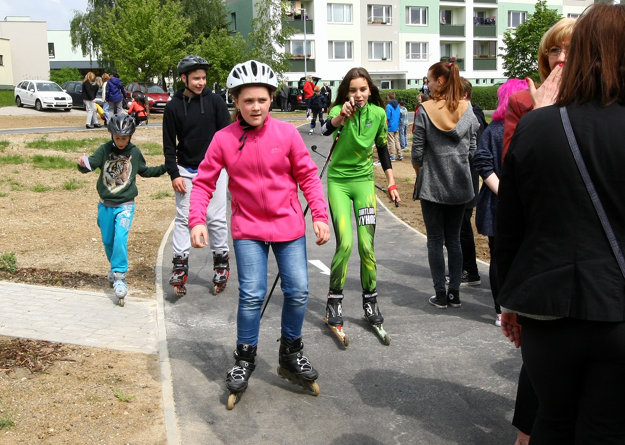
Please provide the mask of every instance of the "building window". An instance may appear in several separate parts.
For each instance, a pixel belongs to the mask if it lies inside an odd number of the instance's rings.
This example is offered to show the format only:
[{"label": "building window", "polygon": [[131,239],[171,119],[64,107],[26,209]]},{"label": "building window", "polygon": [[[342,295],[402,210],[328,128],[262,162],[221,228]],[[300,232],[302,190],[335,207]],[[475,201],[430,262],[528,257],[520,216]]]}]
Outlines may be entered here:
[{"label": "building window", "polygon": [[231,26],[231,30],[233,31],[237,31],[237,27],[236,14],[237,13],[233,12],[230,14]]},{"label": "building window", "polygon": [[48,43],[48,48],[49,58],[55,58],[55,49],[53,41]]},{"label": "building window", "polygon": [[290,54],[296,58],[303,58],[305,54],[308,56],[306,57],[314,58],[313,49],[313,41],[309,40],[306,41],[306,53],[304,51],[304,40],[291,40],[286,43],[285,49],[286,53]]},{"label": "building window", "polygon": [[526,21],[526,14],[528,14],[524,11],[509,11],[508,14],[508,27],[514,28],[522,24]]},{"label": "building window", "polygon": [[409,60],[419,60],[423,61],[428,59],[428,42],[406,42],[406,58]]},{"label": "building window", "polygon": [[328,23],[352,23],[352,5],[348,4],[329,3],[327,6],[327,19]]},{"label": "building window", "polygon": [[579,18],[580,14],[578,13],[568,13],[567,16],[567,18],[571,18],[575,19]]},{"label": "building window", "polygon": [[0,66],[4,66],[3,61],[3,55],[0,55]]},{"label": "building window", "polygon": [[412,6],[414,7],[406,7],[406,25],[427,25],[428,8],[424,7],[418,7]]},{"label": "building window", "polygon": [[497,46],[497,41],[474,41],[473,46],[473,54],[474,58],[496,58]]},{"label": "building window", "polygon": [[381,80],[380,83],[380,89],[382,90],[391,89],[392,87],[392,81],[390,80]]},{"label": "building window", "polygon": [[367,5],[368,23],[371,24],[391,24],[391,13],[392,9],[390,5]]},{"label": "building window", "polygon": [[391,50],[392,48],[390,40],[389,42],[368,42],[368,60],[391,60],[391,56],[392,54]]},{"label": "building window", "polygon": [[440,47],[441,57],[451,57],[451,44],[441,44]]},{"label": "building window", "polygon": [[451,25],[452,23],[452,12],[451,10],[441,9],[440,12],[440,24],[446,24]]},{"label": "building window", "polygon": [[329,59],[334,60],[353,60],[352,50],[353,42],[349,41],[328,41],[328,55]]}]

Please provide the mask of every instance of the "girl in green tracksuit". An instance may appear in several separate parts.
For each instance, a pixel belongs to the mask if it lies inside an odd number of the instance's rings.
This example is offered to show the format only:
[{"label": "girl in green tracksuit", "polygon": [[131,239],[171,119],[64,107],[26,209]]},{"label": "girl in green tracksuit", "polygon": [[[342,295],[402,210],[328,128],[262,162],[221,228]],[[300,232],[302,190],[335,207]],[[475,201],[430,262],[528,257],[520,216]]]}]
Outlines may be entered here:
[{"label": "girl in green tracksuit", "polygon": [[376,199],[372,155],[374,143],[377,148],[379,160],[387,178],[390,201],[400,201],[392,170],[390,157],[387,148],[387,121],[379,91],[364,68],[352,68],[345,76],[338,89],[337,97],[322,128],[323,135],[328,135],[342,131],[333,151],[327,175],[329,205],[336,239],[336,249],[331,268],[330,285],[326,310],[326,322],[333,326],[343,326],[342,301],[348,262],[353,247],[352,221],[351,216],[352,208],[356,219],[358,246],[361,263],[360,274],[362,287],[363,307],[367,319],[372,325],[384,322],[376,301],[376,262],[374,250],[374,239],[376,216]]}]

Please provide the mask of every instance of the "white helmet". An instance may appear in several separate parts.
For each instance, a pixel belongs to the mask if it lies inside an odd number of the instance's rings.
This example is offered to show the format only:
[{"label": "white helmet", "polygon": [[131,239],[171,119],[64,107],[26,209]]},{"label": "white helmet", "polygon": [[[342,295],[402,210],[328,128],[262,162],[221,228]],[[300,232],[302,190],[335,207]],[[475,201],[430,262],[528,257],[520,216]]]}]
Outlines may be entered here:
[{"label": "white helmet", "polygon": [[271,67],[264,63],[253,60],[248,60],[248,61],[238,64],[231,70],[226,83],[227,88],[232,89],[245,85],[256,84],[265,85],[276,91],[278,85],[277,78]]}]

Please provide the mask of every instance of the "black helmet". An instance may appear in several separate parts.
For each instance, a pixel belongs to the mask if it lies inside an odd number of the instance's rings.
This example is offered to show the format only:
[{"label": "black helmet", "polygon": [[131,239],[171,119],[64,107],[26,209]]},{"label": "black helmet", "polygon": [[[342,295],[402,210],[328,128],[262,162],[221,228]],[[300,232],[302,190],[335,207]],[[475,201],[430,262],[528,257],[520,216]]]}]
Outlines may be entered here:
[{"label": "black helmet", "polygon": [[122,114],[117,114],[119,115],[114,115],[109,119],[107,127],[109,132],[113,135],[124,136],[131,136],[135,131],[135,126],[136,126],[134,118],[128,115]]},{"label": "black helmet", "polygon": [[200,69],[208,70],[210,68],[211,64],[203,58],[199,56],[195,55],[189,55],[181,59],[177,66],[177,70],[179,75],[188,73],[188,72]]},{"label": "black helmet", "polygon": [[137,101],[141,101],[140,102],[144,101],[145,97],[143,92],[141,91],[134,91],[132,94],[132,98]]}]

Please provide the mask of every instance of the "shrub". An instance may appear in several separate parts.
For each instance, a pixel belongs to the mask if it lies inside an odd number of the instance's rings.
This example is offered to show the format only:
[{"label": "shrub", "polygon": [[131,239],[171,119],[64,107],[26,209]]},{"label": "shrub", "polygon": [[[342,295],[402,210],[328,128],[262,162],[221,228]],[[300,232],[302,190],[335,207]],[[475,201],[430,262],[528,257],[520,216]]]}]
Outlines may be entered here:
[{"label": "shrub", "polygon": [[497,104],[498,100],[497,91],[500,86],[497,85],[482,87],[474,86],[472,92],[472,103],[473,103],[479,106],[484,110],[494,110],[497,108]]},{"label": "shrub", "polygon": [[0,270],[9,272],[10,273],[15,273],[17,270],[17,261],[16,256],[14,252],[8,252],[0,254]]},{"label": "shrub", "polygon": [[60,85],[67,81],[73,81],[82,80],[83,76],[79,73],[81,72],[76,68],[71,68],[67,66],[59,69],[50,70],[50,80],[55,82]]}]

